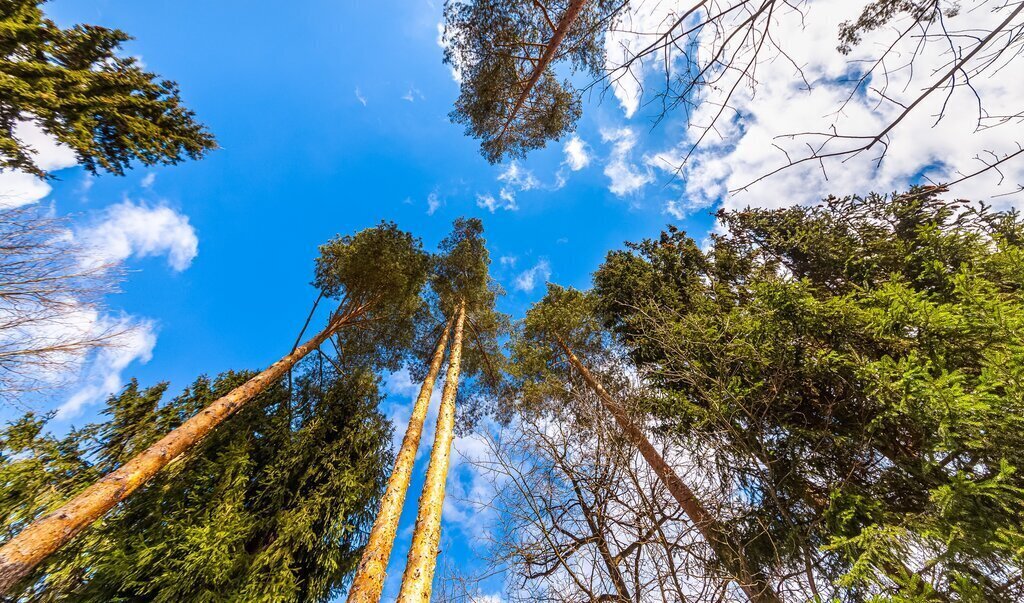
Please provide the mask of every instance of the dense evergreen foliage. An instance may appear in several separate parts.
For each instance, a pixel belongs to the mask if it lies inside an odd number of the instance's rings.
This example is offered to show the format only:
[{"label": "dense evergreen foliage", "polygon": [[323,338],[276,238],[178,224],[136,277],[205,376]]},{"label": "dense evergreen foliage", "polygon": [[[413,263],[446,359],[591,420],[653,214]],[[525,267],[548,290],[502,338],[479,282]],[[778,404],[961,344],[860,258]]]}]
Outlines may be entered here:
[{"label": "dense evergreen foliage", "polygon": [[45,172],[36,163],[32,150],[17,138],[16,127],[23,120],[32,121],[57,140],[73,149],[80,163],[93,173],[101,168],[120,175],[134,159],[146,164],[176,163],[186,158],[197,158],[216,146],[212,136],[194,120],[194,114],[182,105],[177,85],[145,71],[137,59],[118,55],[121,44],[131,38],[124,32],[87,24],[63,29],[43,15],[41,0],[7,0],[0,4],[0,168],[12,168],[44,176]]},{"label": "dense evergreen foliage", "polygon": [[1019,600],[1024,546],[1024,456],[1024,224],[1016,213],[1001,213],[964,202],[943,202],[932,192],[916,190],[906,196],[829,198],[821,206],[719,213],[726,234],[715,235],[707,251],[676,229],[610,254],[595,279],[601,314],[625,344],[642,377],[656,388],[649,407],[675,435],[714,453],[721,483],[738,485],[746,508],[733,522],[767,569],[802,572],[826,594],[832,587],[843,600],[861,600],[873,594],[898,601],[956,597],[971,601]]},{"label": "dense evergreen foliage", "polygon": [[[374,374],[351,364],[339,375],[329,363],[307,362],[291,396],[282,381],[267,389],[228,422],[41,567],[19,598],[36,601],[325,601],[338,594],[356,564],[390,464],[390,425],[376,409],[380,399]],[[7,537],[26,522],[51,509],[101,475],[117,467],[200,409],[250,377],[250,372],[228,372],[213,380],[201,377],[176,398],[162,403],[167,384],[142,389],[135,381],[107,401],[105,420],[58,438],[44,434],[47,418],[28,415],[0,433],[0,480],[5,484],[0,501],[0,514]]]}]

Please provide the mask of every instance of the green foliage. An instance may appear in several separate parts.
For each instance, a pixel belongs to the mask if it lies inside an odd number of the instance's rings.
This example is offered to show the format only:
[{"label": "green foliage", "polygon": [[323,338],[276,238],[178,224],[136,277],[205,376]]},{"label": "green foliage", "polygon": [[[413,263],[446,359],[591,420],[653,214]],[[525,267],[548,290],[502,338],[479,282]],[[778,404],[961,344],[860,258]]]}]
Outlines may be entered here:
[{"label": "green foliage", "polygon": [[505,293],[489,275],[490,258],[483,235],[483,224],[478,218],[459,218],[454,221],[451,233],[441,241],[439,255],[435,257],[431,280],[431,288],[437,310],[443,318],[434,319],[435,325],[446,319],[454,319],[459,304],[464,302],[466,313],[459,394],[460,433],[470,429],[484,411],[484,399],[499,397],[504,387],[503,376],[503,357],[499,341],[510,329],[508,316],[496,310],[497,297]]},{"label": "green foliage", "polygon": [[[453,122],[465,125],[466,134],[482,140],[481,151],[487,160],[495,164],[507,157],[520,157],[573,130],[581,114],[580,94],[568,79],[559,79],[554,70],[555,65],[564,62],[574,71],[581,70],[595,75],[600,73],[604,62],[603,34],[611,19],[622,3],[603,0],[586,3],[555,52],[552,62],[545,67],[530,90],[526,87],[570,2],[565,0],[540,2],[519,2],[512,0],[474,0],[470,2],[452,1],[445,4],[445,61],[459,71],[461,78],[460,93],[451,116]],[[525,101],[514,115],[513,110],[525,90]]]},{"label": "green foliage", "polygon": [[1020,595],[1024,527],[1024,296],[1024,225],[1015,212],[1001,213],[963,202],[947,202],[924,190],[905,196],[827,199],[821,206],[719,213],[725,231],[705,253],[678,230],[611,254],[595,277],[598,312],[627,348],[642,375],[661,392],[649,407],[674,433],[716,452],[720,481],[742,493],[747,509],[733,521],[754,560],[768,568],[803,567],[805,560],[836,585],[844,599],[932,600],[937,590],[961,600],[1005,601]]},{"label": "green foliage", "polygon": [[183,106],[175,82],[157,80],[157,75],[144,71],[135,58],[117,56],[121,44],[131,38],[125,32],[81,24],[64,30],[43,16],[41,0],[5,0],[0,7],[0,168],[16,169],[42,176],[47,175],[34,161],[33,150],[15,137],[15,125],[26,119],[75,151],[79,163],[94,173],[100,168],[119,175],[136,159],[146,165],[179,162],[186,158],[197,158],[216,146],[213,137],[194,120],[194,114]]},{"label": "green foliage", "polygon": [[349,356],[357,356],[380,367],[393,368],[412,342],[415,332],[415,321],[421,316],[423,304],[421,293],[428,277],[431,258],[423,251],[421,241],[390,222],[383,222],[376,227],[365,229],[353,235],[339,236],[320,246],[313,283],[325,297],[340,301],[335,315],[350,314],[353,321],[359,324],[360,329],[344,329],[337,336]]},{"label": "green foliage", "polygon": [[[276,383],[183,458],[175,462],[39,569],[19,594],[19,600],[116,602],[121,601],[327,601],[340,593],[346,579],[355,568],[390,467],[390,424],[375,410],[380,399],[374,375],[351,366],[340,376],[329,367],[308,362],[291,395],[283,383]],[[29,415],[0,432],[0,479],[5,485],[0,503],[0,515],[8,535],[30,520],[55,507],[103,473],[117,467],[203,407],[251,377],[251,373],[226,373],[213,381],[201,377],[177,397],[161,405],[166,383],[142,390],[135,381],[107,402],[105,421],[59,439],[42,433],[46,420]]]}]

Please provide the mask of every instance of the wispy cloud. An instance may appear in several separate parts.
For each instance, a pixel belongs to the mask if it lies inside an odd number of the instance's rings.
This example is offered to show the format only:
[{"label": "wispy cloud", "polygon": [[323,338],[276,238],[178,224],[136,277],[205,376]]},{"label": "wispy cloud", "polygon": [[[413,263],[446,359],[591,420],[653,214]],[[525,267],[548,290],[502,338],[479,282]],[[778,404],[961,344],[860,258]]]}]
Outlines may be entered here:
[{"label": "wispy cloud", "polygon": [[545,259],[540,259],[534,266],[518,274],[514,281],[514,286],[515,290],[525,292],[532,292],[538,284],[546,282],[551,277],[551,271],[549,262]]},{"label": "wispy cloud", "polygon": [[361,103],[364,107],[367,106],[367,100],[361,91],[359,87],[356,87],[354,93],[357,101]]},{"label": "wispy cloud", "polygon": [[504,188],[500,191],[498,199],[489,194],[476,194],[476,206],[486,209],[492,214],[499,210],[515,211],[519,209],[512,192]]},{"label": "wispy cloud", "polygon": [[433,215],[438,209],[444,205],[444,200],[439,197],[438,193],[435,191],[429,194],[427,200],[427,215]]}]

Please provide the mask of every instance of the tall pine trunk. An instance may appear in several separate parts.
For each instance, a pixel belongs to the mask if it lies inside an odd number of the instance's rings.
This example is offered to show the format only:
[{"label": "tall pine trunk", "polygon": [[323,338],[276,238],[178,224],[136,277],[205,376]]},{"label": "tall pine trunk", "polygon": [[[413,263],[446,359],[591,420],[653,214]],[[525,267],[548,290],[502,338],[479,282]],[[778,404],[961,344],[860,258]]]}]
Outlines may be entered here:
[{"label": "tall pine trunk", "polygon": [[319,346],[342,327],[356,319],[365,308],[359,307],[334,316],[328,326],[314,337],[248,381],[212,403],[119,468],[100,479],[54,512],[36,520],[0,548],[0,595],[4,595],[39,564],[154,476],[157,472],[191,448],[250,400],[284,375],[301,359]]},{"label": "tall pine trunk", "polygon": [[731,539],[726,529],[705,509],[692,491],[665,460],[643,432],[628,416],[624,407],[607,392],[595,377],[560,337],[557,342],[569,362],[583,378],[589,387],[597,394],[603,405],[632,444],[637,447],[641,454],[666,487],[701,534],[718,559],[730,573],[732,578],[753,603],[782,603],[780,599],[763,575],[750,567],[740,546]]},{"label": "tall pine trunk", "polygon": [[455,405],[460,368],[465,316],[465,305],[463,301],[458,308],[454,334],[431,455],[423,489],[419,502],[418,514],[412,541],[397,603],[424,603],[430,600],[439,546],[442,511],[452,443],[454,435]]},{"label": "tall pine trunk", "polygon": [[445,324],[443,332],[434,352],[428,372],[423,382],[412,411],[408,426],[395,462],[395,466],[382,499],[380,508],[347,598],[348,603],[376,603],[380,600],[390,554],[392,549],[422,434],[425,419],[436,380],[440,370],[451,327],[450,321]]}]

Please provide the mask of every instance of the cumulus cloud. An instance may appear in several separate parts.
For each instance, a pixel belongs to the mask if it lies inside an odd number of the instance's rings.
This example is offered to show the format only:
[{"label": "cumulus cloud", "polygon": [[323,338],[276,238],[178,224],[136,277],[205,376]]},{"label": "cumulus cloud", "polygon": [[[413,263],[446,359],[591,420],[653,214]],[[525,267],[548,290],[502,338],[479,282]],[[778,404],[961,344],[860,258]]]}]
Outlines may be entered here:
[{"label": "cumulus cloud", "polygon": [[586,143],[574,134],[565,144],[563,148],[565,156],[565,163],[571,170],[576,171],[582,170],[589,165],[591,158]]},{"label": "cumulus cloud", "polygon": [[[815,202],[827,195],[899,190],[920,182],[948,182],[980,170],[984,163],[1020,149],[1018,121],[991,128],[1001,116],[1019,115],[1024,79],[1010,76],[1014,62],[998,73],[972,77],[972,88],[942,89],[926,98],[888,134],[884,142],[860,154],[797,164],[756,183],[758,178],[807,155],[808,149],[826,142],[827,135],[792,136],[802,132],[835,132],[851,138],[829,140],[825,152],[853,150],[894,122],[914,99],[949,70],[950,42],[935,34],[933,41],[913,34],[894,44],[888,74],[877,73],[851,95],[851,86],[908,25],[906,20],[867,33],[848,56],[837,52],[839,24],[858,17],[867,1],[815,0],[796,10],[790,8],[773,13],[772,41],[778,41],[786,56],[772,48],[757,67],[757,86],[738,85],[727,112],[684,164],[688,153],[725,102],[724,96],[732,87],[732,74],[725,74],[718,86],[702,88],[688,122],[694,125],[677,142],[650,154],[647,165],[681,177],[687,200],[677,210],[722,203],[728,208],[750,205],[768,207]],[[630,56],[622,49],[636,50],[651,42],[650,35],[636,32],[655,32],[675,16],[657,3],[639,3],[626,17],[626,23],[608,37],[608,68]],[[956,196],[989,200],[998,207],[1020,204],[1024,182],[1024,157],[957,185]],[[629,73],[621,72],[615,91],[627,119],[633,116],[640,103],[640,84],[647,78],[666,78],[663,58],[634,66]],[[1013,9],[999,4],[998,10],[964,10],[942,23],[949,31],[989,31]],[[924,44],[912,70],[895,68],[919,44]],[[952,41],[963,46],[959,53],[967,53],[975,38],[963,36]],[[738,50],[740,65],[749,60],[751,50]],[[696,43],[706,50],[711,37],[702,37]],[[727,18],[747,18],[740,10]]]},{"label": "cumulus cloud", "polygon": [[612,144],[611,154],[603,172],[610,179],[609,190],[614,194],[621,197],[638,191],[654,180],[651,169],[647,166],[639,166],[632,162],[632,150],[637,145],[638,139],[633,129],[628,127],[613,129],[601,129],[602,141]]},{"label": "cumulus cloud", "polygon": [[[15,126],[14,136],[33,151],[34,159],[42,170],[53,172],[76,165],[77,160],[72,149],[59,143],[33,123],[22,121]],[[33,175],[18,171],[5,170],[0,172],[0,208],[16,207],[35,203],[46,197],[53,188],[46,182]]]},{"label": "cumulus cloud", "polygon": [[545,259],[541,259],[532,267],[518,274],[514,281],[514,286],[515,290],[529,293],[533,291],[536,286],[545,282],[550,278],[551,274],[550,263]]},{"label": "cumulus cloud", "polygon": [[151,206],[127,201],[107,207],[98,221],[76,230],[74,236],[87,251],[88,260],[98,265],[121,262],[131,257],[148,257],[166,254],[169,266],[176,271],[186,270],[198,253],[198,238],[187,217],[171,208],[163,205]]}]

